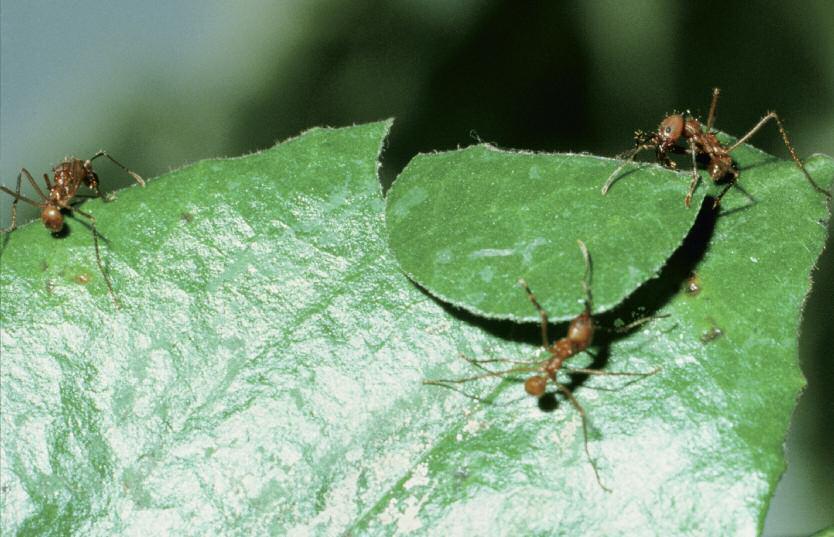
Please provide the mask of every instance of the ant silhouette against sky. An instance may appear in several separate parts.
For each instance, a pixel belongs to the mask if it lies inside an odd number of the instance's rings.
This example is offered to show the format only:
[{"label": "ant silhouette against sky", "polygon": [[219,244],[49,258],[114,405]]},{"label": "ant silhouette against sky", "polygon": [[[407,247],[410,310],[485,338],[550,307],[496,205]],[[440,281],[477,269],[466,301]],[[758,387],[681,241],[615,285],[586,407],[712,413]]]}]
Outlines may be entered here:
[{"label": "ant silhouette against sky", "polygon": [[[101,273],[114,302],[118,307],[118,302],[109,279],[102,264],[94,216],[73,206],[72,201],[82,183],[94,191],[98,197],[107,200],[99,188],[99,179],[92,166],[92,161],[102,156],[107,158],[126,172],[141,186],[145,185],[142,178],[117,161],[104,151],[100,150],[88,160],[82,160],[72,157],[67,158],[53,168],[53,179],[51,183],[48,174],[43,175],[48,194],[44,193],[26,168],[22,168],[18,175],[15,192],[0,184],[0,189],[14,198],[11,208],[11,224],[8,228],[0,229],[0,233],[10,233],[17,228],[16,215],[17,203],[21,200],[41,209],[41,219],[45,227],[54,234],[60,233],[64,227],[64,212],[77,213],[88,219],[94,240],[96,260]],[[39,202],[21,195],[21,180],[24,175],[42,200]]]},{"label": "ant silhouette against sky", "polygon": [[[588,349],[592,343],[595,327],[592,317],[591,278],[591,260],[586,244],[577,240],[585,262],[585,275],[583,281],[585,296],[585,306],[583,311],[570,322],[566,336],[551,344],[548,335],[548,314],[539,303],[527,284],[522,278],[519,282],[540,316],[542,346],[550,356],[544,360],[522,361],[503,359],[489,359],[481,360],[464,357],[470,364],[487,371],[477,375],[456,379],[423,380],[424,384],[441,386],[454,389],[451,385],[492,377],[505,377],[520,373],[535,373],[524,382],[525,391],[531,396],[540,397],[545,394],[548,382],[552,382],[558,391],[562,393],[578,411],[582,420],[584,447],[587,458],[593,469],[597,481],[602,489],[611,492],[602,482],[597,466],[589,451],[587,418],[585,410],[573,394],[570,388],[559,380],[558,373],[562,370],[569,374],[645,377],[657,373],[659,368],[646,373],[628,372],[612,372],[595,369],[569,367],[564,365],[567,359]],[[622,333],[627,332],[640,325],[653,319],[666,316],[665,315],[642,318],[613,330]],[[489,370],[482,365],[495,362],[510,363],[515,366],[505,370],[495,371]],[[477,400],[481,399],[469,396]]]},{"label": "ant silhouette against sky", "polygon": [[657,162],[670,169],[677,169],[677,164],[668,157],[669,153],[692,155],[692,172],[689,190],[683,202],[688,208],[700,177],[697,168],[698,157],[708,161],[707,170],[714,183],[727,177],[728,183],[715,200],[714,207],[718,206],[722,198],[729,189],[737,183],[740,173],[729,154],[746,142],[754,135],[770,120],[775,120],[784,143],[793,161],[816,191],[830,198],[831,194],[817,184],[812,178],[797,155],[791,143],[781,120],[777,113],[772,111],[767,114],[748,132],[734,143],[728,146],[721,143],[712,131],[718,99],[720,92],[719,88],[714,88],[707,121],[706,128],[688,112],[681,114],[671,114],[663,119],[655,133],[635,132],[635,147],[619,156],[626,160],[610,176],[602,188],[603,195],[607,193],[612,184],[617,180],[620,171],[642,151],[651,149],[655,150]]}]

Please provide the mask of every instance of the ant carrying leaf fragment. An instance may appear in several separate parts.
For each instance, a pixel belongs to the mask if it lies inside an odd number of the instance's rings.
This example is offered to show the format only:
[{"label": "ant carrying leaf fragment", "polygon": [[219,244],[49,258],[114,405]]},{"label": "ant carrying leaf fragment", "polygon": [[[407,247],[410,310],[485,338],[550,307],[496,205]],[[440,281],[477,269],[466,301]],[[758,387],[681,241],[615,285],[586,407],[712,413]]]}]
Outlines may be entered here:
[{"label": "ant carrying leaf fragment", "polygon": [[[465,358],[468,362],[486,372],[458,379],[435,379],[423,380],[424,384],[441,386],[454,389],[454,385],[491,377],[510,377],[518,373],[533,373],[524,383],[525,390],[530,396],[539,397],[545,395],[548,383],[552,383],[558,391],[564,395],[580,415],[582,421],[584,450],[600,487],[610,493],[610,489],[603,484],[598,468],[590,453],[587,417],[586,412],[569,387],[561,381],[558,374],[563,371],[569,374],[612,376],[646,377],[658,372],[659,368],[646,372],[613,372],[596,369],[570,367],[565,365],[566,360],[588,349],[591,345],[596,328],[592,316],[591,276],[592,272],[591,259],[585,243],[580,240],[578,242],[585,264],[583,287],[585,295],[585,306],[582,312],[573,319],[568,326],[567,335],[551,344],[548,332],[548,315],[545,309],[541,306],[525,280],[520,279],[519,283],[524,289],[529,299],[540,315],[540,322],[542,346],[549,356],[543,360],[524,361],[503,359],[487,359],[481,360]],[[657,318],[666,317],[666,315],[657,315],[639,319],[628,324],[611,330],[620,333],[626,333],[643,324]],[[503,370],[490,370],[483,365],[490,363],[511,363],[513,367]]]},{"label": "ant carrying leaf fragment", "polygon": [[716,183],[726,179],[727,184],[714,201],[714,207],[718,206],[725,193],[739,181],[740,172],[730,154],[740,146],[745,143],[770,121],[774,120],[792,160],[803,174],[814,190],[829,198],[831,194],[816,183],[799,158],[790,140],[779,115],[773,111],[769,112],[752,128],[732,145],[726,145],[720,142],[713,131],[718,98],[720,94],[719,88],[714,88],[706,126],[688,113],[667,115],[661,122],[656,132],[650,134],[642,131],[635,132],[635,147],[617,157],[625,160],[608,178],[601,190],[604,196],[618,178],[622,169],[644,150],[655,150],[656,161],[666,168],[677,169],[677,164],[669,158],[669,154],[682,154],[691,156],[692,166],[690,186],[684,200],[686,207],[690,207],[692,197],[700,178],[697,167],[699,158],[708,162],[706,167],[712,181]]},{"label": "ant carrying leaf fragment", "polygon": [[[119,304],[101,259],[98,236],[94,216],[76,207],[72,203],[82,183],[94,191],[96,196],[106,200],[99,188],[99,178],[92,166],[92,161],[103,156],[124,170],[141,186],[145,186],[144,180],[138,175],[113,158],[103,149],[85,161],[69,156],[53,168],[53,180],[45,173],[43,177],[47,194],[43,191],[26,168],[22,168],[17,177],[16,187],[14,191],[0,184],[0,190],[14,197],[11,207],[11,223],[8,228],[0,229],[0,233],[10,233],[17,228],[16,211],[18,202],[23,201],[41,209],[41,219],[45,227],[54,234],[60,233],[64,227],[64,212],[79,214],[88,220],[94,241],[96,261],[111,296],[118,308]],[[20,194],[22,177],[26,177],[42,201],[36,201]]]}]

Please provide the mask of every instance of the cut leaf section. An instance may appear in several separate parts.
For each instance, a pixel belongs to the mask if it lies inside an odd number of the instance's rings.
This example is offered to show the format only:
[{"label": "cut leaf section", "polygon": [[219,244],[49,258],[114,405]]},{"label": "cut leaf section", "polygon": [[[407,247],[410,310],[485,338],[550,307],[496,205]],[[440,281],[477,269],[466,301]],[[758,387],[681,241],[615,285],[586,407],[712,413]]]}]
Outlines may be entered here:
[{"label": "cut leaf section", "polygon": [[599,189],[621,161],[587,155],[569,154],[540,154],[503,151],[484,144],[460,150],[416,156],[397,179],[387,196],[386,216],[390,246],[405,273],[440,299],[484,317],[531,321],[539,318],[517,281],[523,277],[554,320],[566,320],[577,314],[584,296],[583,288],[584,262],[576,241],[585,241],[593,260],[593,287],[594,311],[609,311],[644,282],[655,276],[675,249],[679,247],[695,219],[706,189],[698,189],[690,211],[682,208],[689,178],[655,165],[632,165],[621,171],[621,179],[606,197]]},{"label": "cut leaf section", "polygon": [[[701,210],[693,230],[656,279],[650,280],[611,313],[597,318],[600,326],[612,326],[643,308],[646,313],[669,314],[622,338],[599,329],[593,355],[573,357],[568,365],[603,367],[606,372],[662,370],[633,384],[616,377],[565,376],[591,421],[591,451],[612,494],[601,492],[582,456],[581,419],[564,399],[553,413],[542,412],[519,398],[520,385],[502,393],[496,404],[471,412],[468,425],[450,431],[358,527],[360,535],[368,528],[379,530],[392,505],[416,504],[432,521],[433,534],[606,535],[639,534],[694,535],[759,535],[771,496],[785,467],[783,446],[792,412],[804,383],[797,361],[797,336],[803,301],[809,290],[809,274],[825,242],[829,209],[827,200],[812,189],[790,161],[781,161],[745,145],[734,154],[742,170],[741,184],[752,200],[735,188],[724,199],[719,216],[707,206]],[[818,154],[806,163],[814,178],[830,191],[834,172],[834,160]]]}]

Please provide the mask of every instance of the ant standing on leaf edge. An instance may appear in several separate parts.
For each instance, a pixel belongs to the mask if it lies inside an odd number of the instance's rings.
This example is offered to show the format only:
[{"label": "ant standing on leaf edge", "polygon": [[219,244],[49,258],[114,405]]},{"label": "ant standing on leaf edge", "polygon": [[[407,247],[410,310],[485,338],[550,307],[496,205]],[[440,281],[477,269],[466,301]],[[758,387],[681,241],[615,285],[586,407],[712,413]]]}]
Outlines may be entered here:
[{"label": "ant standing on leaf edge", "polygon": [[[584,260],[585,270],[583,285],[585,296],[583,311],[572,320],[569,324],[566,336],[557,340],[551,344],[548,332],[549,321],[547,312],[540,304],[524,279],[519,280],[533,306],[540,315],[541,346],[549,356],[543,360],[473,359],[464,357],[470,364],[486,372],[467,377],[455,379],[436,379],[424,380],[423,384],[440,386],[459,391],[453,385],[491,377],[511,377],[518,373],[533,373],[524,383],[524,389],[529,395],[539,398],[545,395],[549,383],[571,403],[581,417],[585,455],[593,470],[598,485],[608,493],[612,490],[604,485],[595,461],[590,452],[587,413],[568,386],[560,380],[559,373],[585,375],[645,377],[658,373],[659,368],[646,372],[613,372],[594,369],[572,367],[565,365],[566,360],[582,352],[593,355],[587,349],[592,345],[595,329],[602,328],[595,325],[592,315],[591,279],[592,269],[590,254],[584,242],[577,240]],[[626,333],[643,324],[657,318],[667,317],[669,315],[657,315],[639,319],[624,326],[608,330],[619,333]],[[490,363],[508,363],[514,366],[504,370],[491,370],[483,365]],[[483,399],[460,392],[477,401],[484,402]]]},{"label": "ant standing on leaf edge", "polygon": [[[105,150],[100,150],[87,160],[82,160],[69,156],[53,168],[53,179],[51,183],[48,174],[42,174],[47,194],[43,191],[26,168],[22,168],[18,175],[15,191],[0,185],[0,190],[15,198],[11,206],[11,223],[8,228],[0,229],[0,233],[10,233],[17,228],[17,202],[22,201],[41,209],[40,217],[45,227],[55,236],[64,231],[64,214],[79,214],[88,220],[94,242],[96,261],[113,301],[118,309],[119,304],[111,283],[102,263],[95,217],[75,206],[73,202],[82,183],[95,192],[96,196],[106,202],[110,200],[99,190],[99,179],[92,165],[92,161],[103,156],[129,174],[142,188],[146,184],[141,177],[113,158]],[[41,201],[36,201],[20,194],[22,177],[26,177]]]},{"label": "ant standing on leaf edge", "polygon": [[714,88],[706,126],[689,113],[668,115],[661,121],[656,132],[650,134],[642,131],[635,132],[635,146],[630,150],[617,156],[625,160],[608,178],[601,190],[604,196],[616,180],[623,168],[644,150],[654,150],[656,161],[666,168],[677,170],[677,164],[669,158],[669,154],[679,154],[692,156],[692,170],[689,190],[684,199],[685,207],[690,207],[691,199],[700,179],[697,166],[699,159],[707,162],[706,167],[710,178],[715,184],[726,180],[727,184],[714,201],[713,208],[717,208],[724,195],[738,182],[740,173],[730,154],[752,137],[771,120],[775,121],[783,141],[795,165],[803,174],[814,190],[830,199],[832,195],[815,182],[798,156],[790,140],[779,115],[773,111],[769,112],[749,131],[731,145],[722,144],[713,132],[717,103],[720,92],[719,88]]}]

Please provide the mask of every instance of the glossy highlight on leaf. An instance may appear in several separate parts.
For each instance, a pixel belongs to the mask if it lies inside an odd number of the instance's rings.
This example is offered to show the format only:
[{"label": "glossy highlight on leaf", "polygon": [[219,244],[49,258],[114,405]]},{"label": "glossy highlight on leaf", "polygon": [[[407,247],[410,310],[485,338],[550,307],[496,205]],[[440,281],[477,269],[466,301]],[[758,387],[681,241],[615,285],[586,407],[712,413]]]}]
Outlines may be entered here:
[{"label": "glossy highlight on leaf", "polygon": [[[540,405],[523,394],[523,376],[461,384],[462,391],[493,401],[486,405],[421,380],[473,375],[473,368],[462,358],[530,360],[541,357],[537,324],[487,321],[451,309],[424,293],[402,274],[385,243],[383,205],[377,174],[379,153],[389,122],[338,129],[315,129],[266,151],[242,158],[202,162],[118,193],[115,202],[85,202],[107,242],[101,250],[123,308],[116,311],[97,272],[89,232],[72,219],[69,237],[55,240],[37,221],[5,237],[0,257],[0,415],[2,422],[0,473],[3,533],[26,535],[349,535],[756,534],[783,466],[782,447],[790,413],[803,382],[796,363],[796,329],[810,269],[823,243],[828,207],[791,166],[747,147],[738,154],[743,184],[755,203],[734,190],[725,198],[720,218],[702,208],[693,231],[659,274],[614,310],[597,318],[600,328],[592,353],[570,359],[573,366],[593,365],[608,371],[662,371],[629,385],[615,378],[569,378],[591,421],[591,451],[612,494],[598,487],[584,453],[579,415],[564,399]],[[642,313],[670,313],[625,336],[603,330]],[[808,161],[812,175],[830,188],[834,162],[818,155]],[[694,269],[702,290],[693,297],[681,288]],[[566,323],[551,326],[552,337],[564,335]],[[722,335],[704,342],[703,336],[715,327]]]},{"label": "glossy highlight on leaf", "polygon": [[585,266],[576,240],[585,241],[593,259],[594,311],[609,311],[642,284],[657,274],[673,251],[679,247],[695,219],[706,189],[698,189],[691,210],[681,210],[689,178],[655,165],[632,165],[622,170],[622,178],[606,197],[599,189],[620,161],[582,154],[537,154],[499,150],[484,144],[460,150],[416,156],[397,179],[387,196],[386,217],[391,247],[406,274],[441,300],[484,317],[532,321],[539,318],[516,281],[524,277],[554,320],[567,320],[578,313],[584,294],[581,284]]}]

